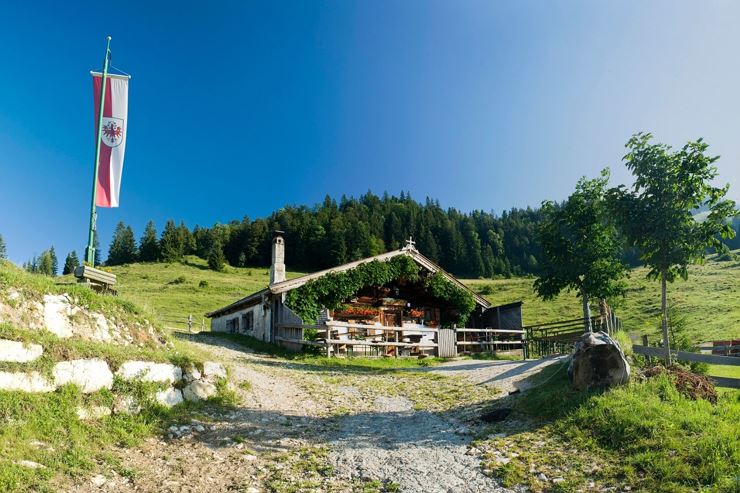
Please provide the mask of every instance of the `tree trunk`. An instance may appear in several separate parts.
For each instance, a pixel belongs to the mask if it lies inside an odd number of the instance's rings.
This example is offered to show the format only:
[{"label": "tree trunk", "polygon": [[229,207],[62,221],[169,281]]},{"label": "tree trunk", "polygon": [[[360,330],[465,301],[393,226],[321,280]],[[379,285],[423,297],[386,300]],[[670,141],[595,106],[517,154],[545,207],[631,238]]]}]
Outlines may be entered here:
[{"label": "tree trunk", "polygon": [[584,328],[584,332],[593,332],[591,322],[591,313],[588,295],[582,287],[581,292],[583,303]]},{"label": "tree trunk", "polygon": [[611,335],[612,332],[612,328],[610,324],[610,318],[609,314],[610,310],[607,301],[603,297],[600,301],[599,307],[601,323],[601,328],[609,334]]},{"label": "tree trunk", "polygon": [[671,360],[668,327],[668,316],[667,293],[667,275],[664,270],[661,274],[661,299],[662,321],[662,330],[663,344],[665,351],[665,360],[667,365],[671,365]]}]

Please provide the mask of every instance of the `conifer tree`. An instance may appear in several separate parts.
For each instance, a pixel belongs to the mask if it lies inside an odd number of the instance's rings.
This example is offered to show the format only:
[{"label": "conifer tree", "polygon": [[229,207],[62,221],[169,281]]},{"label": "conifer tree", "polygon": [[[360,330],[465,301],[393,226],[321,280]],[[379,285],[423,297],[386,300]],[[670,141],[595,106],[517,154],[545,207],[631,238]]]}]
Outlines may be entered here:
[{"label": "conifer tree", "polygon": [[1,234],[0,236],[0,260],[4,260],[7,259],[7,251],[5,242]]},{"label": "conifer tree", "polygon": [[179,230],[173,220],[168,220],[163,231],[159,244],[160,256],[161,259],[166,262],[175,262],[181,260],[183,255],[183,249],[182,238]]},{"label": "conifer tree", "polygon": [[55,252],[54,246],[52,245],[48,251],[50,263],[51,263],[51,276],[56,276],[58,273],[58,259]]},{"label": "conifer tree", "polygon": [[93,247],[95,251],[94,256],[94,262],[95,266],[101,265],[102,261],[101,252],[99,241],[98,233],[96,229],[93,238]]},{"label": "conifer tree", "polygon": [[64,266],[62,274],[67,275],[74,273],[74,271],[80,264],[78,257],[75,251],[71,251],[66,257]]},{"label": "conifer tree", "polygon": [[137,259],[136,245],[133,231],[130,226],[126,226],[123,222],[119,222],[116,228],[109,250],[107,265],[120,265],[133,262]]},{"label": "conifer tree", "polygon": [[39,257],[36,263],[35,269],[34,271],[38,273],[50,276],[54,276],[53,265],[53,261],[52,256],[50,250],[45,250]]},{"label": "conifer tree", "polygon": [[144,233],[140,239],[139,252],[139,260],[143,262],[155,262],[159,257],[159,245],[157,239],[157,235],[154,223],[153,221],[149,221],[146,226]]},{"label": "conifer tree", "polygon": [[211,245],[207,260],[210,269],[220,272],[224,270],[225,266],[225,258],[222,245],[220,241],[216,239]]}]

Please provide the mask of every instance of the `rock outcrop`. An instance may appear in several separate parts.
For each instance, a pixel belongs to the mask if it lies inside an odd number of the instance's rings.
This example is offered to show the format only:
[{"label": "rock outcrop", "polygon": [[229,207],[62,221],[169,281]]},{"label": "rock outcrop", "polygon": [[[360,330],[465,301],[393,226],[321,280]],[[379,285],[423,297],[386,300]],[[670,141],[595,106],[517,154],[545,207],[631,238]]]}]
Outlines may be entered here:
[{"label": "rock outcrop", "polygon": [[586,390],[596,388],[609,387],[626,383],[630,376],[630,367],[618,342],[604,332],[585,333],[576,344],[568,369],[568,377],[573,387],[578,390]]},{"label": "rock outcrop", "polygon": [[33,361],[39,358],[43,353],[43,347],[38,344],[24,344],[23,342],[0,339],[0,361],[5,362],[14,362],[25,363]]}]

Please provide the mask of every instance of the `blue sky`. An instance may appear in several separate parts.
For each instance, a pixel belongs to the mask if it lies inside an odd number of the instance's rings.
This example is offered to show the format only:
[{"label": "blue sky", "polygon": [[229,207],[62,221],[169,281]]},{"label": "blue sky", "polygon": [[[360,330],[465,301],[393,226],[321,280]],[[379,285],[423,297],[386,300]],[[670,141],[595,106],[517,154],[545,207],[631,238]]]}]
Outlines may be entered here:
[{"label": "blue sky", "polygon": [[0,25],[0,225],[11,259],[19,263],[53,244],[61,257],[74,248],[81,255],[86,239],[93,155],[93,105],[89,70],[101,67],[106,34],[112,35],[113,64],[131,74],[128,138],[120,208],[100,210],[98,223],[105,250],[118,220],[132,224],[138,237],[148,219],[155,219],[159,230],[168,218],[204,225],[236,218],[262,216],[286,204],[312,204],[329,195],[410,191],[417,200],[429,196],[462,210],[499,210],[567,197],[580,175],[595,176],[603,166],[611,166],[614,184],[630,179],[620,162],[628,136],[641,129],[653,132],[659,140],[678,146],[690,139],[704,136],[720,159],[720,179],[733,185],[732,197],[740,198],[740,65],[738,61],[740,4],[732,2],[531,1],[299,1],[293,2],[89,2],[15,2],[4,5]]}]

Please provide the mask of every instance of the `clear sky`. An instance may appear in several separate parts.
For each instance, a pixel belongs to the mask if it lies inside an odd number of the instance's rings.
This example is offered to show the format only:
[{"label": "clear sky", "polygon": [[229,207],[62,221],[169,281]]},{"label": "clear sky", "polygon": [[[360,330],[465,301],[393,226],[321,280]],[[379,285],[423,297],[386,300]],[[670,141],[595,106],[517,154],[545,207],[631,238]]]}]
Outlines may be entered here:
[{"label": "clear sky", "polygon": [[740,2],[557,1],[319,1],[301,0],[293,2],[88,2],[6,2],[0,16],[0,228],[12,260],[20,263],[53,244],[61,260],[72,248],[82,254],[86,239],[94,146],[92,86],[88,70],[101,68],[106,34],[112,35],[113,64],[134,76],[130,83],[128,137],[120,209],[100,209],[98,222],[104,251],[119,219],[131,224],[139,237],[148,218],[156,221],[159,231],[168,218],[204,225],[246,216],[260,217],[286,204],[312,204],[329,195],[410,191],[414,198],[437,197],[443,206],[499,211],[567,197],[580,175],[595,176],[603,166],[611,166],[615,184],[630,179],[620,162],[625,142],[634,131],[652,131],[660,141],[676,145],[703,136],[720,159],[721,181],[732,183],[732,197],[740,198]]}]

